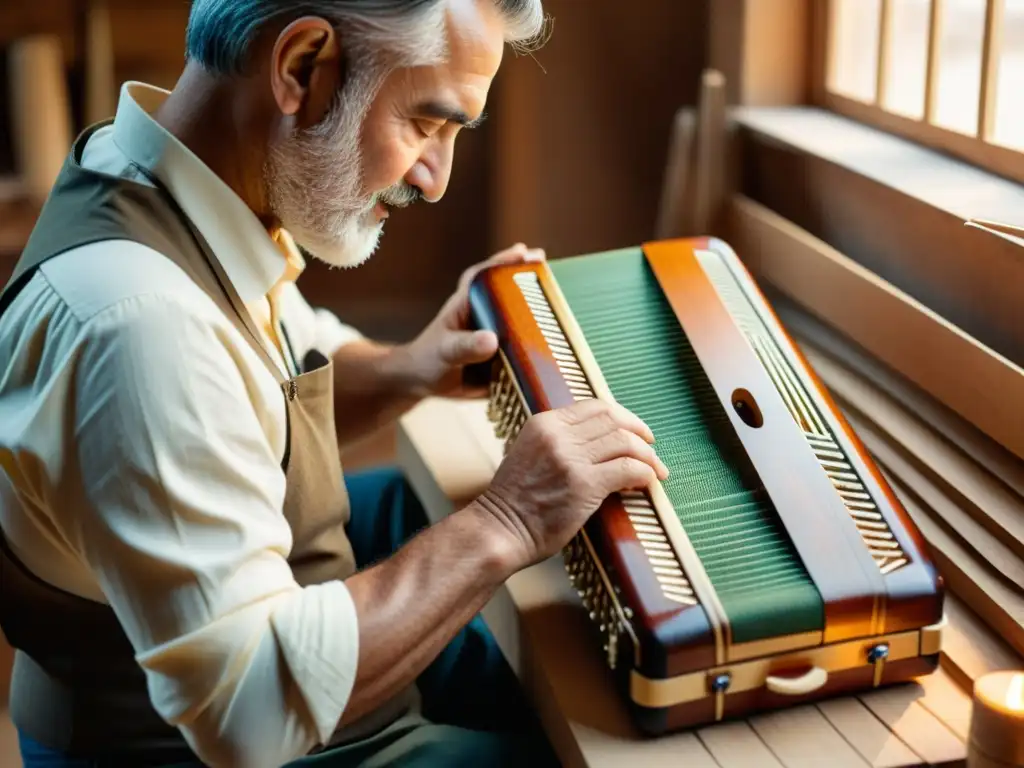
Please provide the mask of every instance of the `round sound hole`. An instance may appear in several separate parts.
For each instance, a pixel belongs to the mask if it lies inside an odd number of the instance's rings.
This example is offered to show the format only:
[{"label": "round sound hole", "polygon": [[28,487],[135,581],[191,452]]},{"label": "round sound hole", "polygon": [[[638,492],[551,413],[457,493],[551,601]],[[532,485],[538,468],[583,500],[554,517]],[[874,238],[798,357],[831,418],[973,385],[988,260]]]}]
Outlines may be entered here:
[{"label": "round sound hole", "polygon": [[750,392],[745,389],[736,389],[732,396],[732,402],[733,406],[740,418],[744,423],[752,428],[758,428],[762,427],[764,422],[762,412]]}]

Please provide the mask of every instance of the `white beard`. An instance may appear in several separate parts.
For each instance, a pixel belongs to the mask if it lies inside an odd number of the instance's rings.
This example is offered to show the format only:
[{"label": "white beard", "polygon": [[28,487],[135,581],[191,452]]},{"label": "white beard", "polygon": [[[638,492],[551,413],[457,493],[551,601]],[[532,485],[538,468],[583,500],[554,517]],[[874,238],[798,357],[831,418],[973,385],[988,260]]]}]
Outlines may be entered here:
[{"label": "white beard", "polygon": [[383,230],[383,222],[377,219],[374,209],[379,201],[394,206],[407,205],[420,198],[418,191],[401,182],[390,189],[367,197],[363,191],[363,173],[360,143],[362,124],[376,90],[364,78],[353,78],[335,98],[327,115],[318,125],[300,132],[271,148],[265,172],[271,209],[298,244],[318,259],[333,267],[350,268],[364,264],[377,249]]}]

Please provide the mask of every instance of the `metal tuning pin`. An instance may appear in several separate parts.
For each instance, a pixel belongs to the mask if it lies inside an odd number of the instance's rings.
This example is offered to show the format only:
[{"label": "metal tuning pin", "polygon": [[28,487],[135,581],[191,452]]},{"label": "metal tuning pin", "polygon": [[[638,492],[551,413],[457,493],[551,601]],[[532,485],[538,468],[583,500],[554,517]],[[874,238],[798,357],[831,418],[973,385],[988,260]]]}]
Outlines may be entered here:
[{"label": "metal tuning pin", "polygon": [[506,383],[507,373],[503,367],[499,367],[495,373],[490,386],[490,394],[488,406],[488,418],[492,423],[496,423],[500,416],[500,404]]},{"label": "metal tuning pin", "polygon": [[598,569],[598,565],[581,535],[577,535],[562,553],[569,580],[575,589],[591,622],[596,626],[601,636],[608,666],[612,671],[616,668],[620,650],[620,635],[626,631],[616,607],[616,603]]}]

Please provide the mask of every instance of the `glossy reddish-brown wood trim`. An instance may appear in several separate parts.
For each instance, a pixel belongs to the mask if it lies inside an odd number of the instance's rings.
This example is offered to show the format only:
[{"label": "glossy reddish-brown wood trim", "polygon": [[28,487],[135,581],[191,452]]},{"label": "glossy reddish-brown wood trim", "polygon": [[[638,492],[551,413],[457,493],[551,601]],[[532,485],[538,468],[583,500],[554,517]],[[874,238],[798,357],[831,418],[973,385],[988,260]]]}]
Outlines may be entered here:
[{"label": "glossy reddish-brown wood trim", "polygon": [[[825,611],[824,642],[829,643],[872,634],[876,598],[886,595],[881,577],[846,509],[761,363],[697,259],[691,241],[679,240],[644,244],[646,259],[718,396],[795,549],[821,595]],[[754,429],[743,422],[732,405],[734,392],[740,388],[750,393],[763,415],[763,426]]]},{"label": "glossy reddish-brown wood trim", "polygon": [[[773,307],[741,260],[728,258],[728,254],[723,254],[735,276],[758,298],[760,310],[770,333],[775,337],[785,355],[798,369],[824,407],[822,414],[864,481],[877,506],[900,545],[911,561],[907,567],[883,577],[887,593],[887,609],[883,633],[888,634],[929,626],[942,620],[944,583],[931,557],[922,534],[881,473],[876,463],[833,399],[830,392],[785,328]],[[720,252],[715,241],[708,241],[704,247]]]},{"label": "glossy reddish-brown wood trim", "polygon": [[[656,677],[680,674],[712,665],[714,661],[714,641],[709,626],[695,637],[681,637],[677,630],[683,613],[695,611],[704,617],[701,606],[683,606],[665,597],[618,493],[605,501],[585,527],[604,564],[616,574],[626,602],[634,612],[632,621],[641,643],[641,667]],[[493,267],[483,271],[475,280],[474,290],[483,292],[500,346],[516,373],[520,387],[534,412],[556,409],[574,403],[574,398],[559,370],[555,359],[513,277],[518,273],[547,269],[545,265],[526,264]],[[652,668],[646,663],[649,658],[665,660]],[[699,628],[703,624],[699,620],[688,623]]]}]

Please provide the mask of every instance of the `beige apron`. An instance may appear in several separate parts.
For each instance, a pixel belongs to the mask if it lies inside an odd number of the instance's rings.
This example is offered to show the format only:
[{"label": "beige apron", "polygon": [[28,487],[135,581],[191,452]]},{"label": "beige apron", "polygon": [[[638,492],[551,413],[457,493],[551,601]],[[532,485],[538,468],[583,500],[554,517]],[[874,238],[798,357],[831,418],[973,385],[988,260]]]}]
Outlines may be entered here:
[{"label": "beige apron", "polygon": [[[288,560],[298,584],[311,585],[351,576],[357,567],[345,530],[349,517],[349,503],[341,472],[333,410],[333,363],[315,350],[297,363],[300,374],[286,378],[265,349],[253,320],[208,245],[164,189],[83,169],[79,160],[89,138],[100,126],[94,126],[77,140],[7,287],[0,297],[0,317],[41,263],[79,246],[110,239],[133,240],[160,252],[184,270],[211,298],[239,330],[278,381],[287,407],[288,439],[283,465],[287,484],[283,512],[292,530],[294,545]],[[52,748],[88,754],[129,753],[132,766],[188,760],[192,755],[179,732],[162,721],[150,704],[143,673],[134,660],[133,650],[110,607],[63,592],[39,580],[18,560],[0,534],[0,624],[16,653],[10,710],[16,726],[33,739]],[[383,708],[337,733],[331,743],[350,742],[371,735],[416,708],[417,692],[412,686]]]}]

